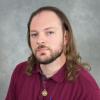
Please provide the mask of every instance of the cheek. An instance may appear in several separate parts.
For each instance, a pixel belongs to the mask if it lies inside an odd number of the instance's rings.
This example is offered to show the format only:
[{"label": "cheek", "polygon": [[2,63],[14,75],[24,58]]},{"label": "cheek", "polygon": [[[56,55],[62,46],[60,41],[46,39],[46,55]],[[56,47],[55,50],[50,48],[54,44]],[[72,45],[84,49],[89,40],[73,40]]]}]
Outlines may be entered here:
[{"label": "cheek", "polygon": [[64,44],[64,42],[62,41],[54,40],[56,41],[52,41],[49,46],[52,48],[50,49],[56,50],[61,49]]},{"label": "cheek", "polygon": [[36,42],[31,40],[30,39],[30,44],[33,51],[35,50],[37,46],[36,47]]}]

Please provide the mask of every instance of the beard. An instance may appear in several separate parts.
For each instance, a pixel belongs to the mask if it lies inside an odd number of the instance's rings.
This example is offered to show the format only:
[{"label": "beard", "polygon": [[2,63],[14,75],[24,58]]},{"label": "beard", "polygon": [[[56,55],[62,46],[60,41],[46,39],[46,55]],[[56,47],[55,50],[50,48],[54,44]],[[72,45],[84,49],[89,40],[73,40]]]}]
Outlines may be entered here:
[{"label": "beard", "polygon": [[[39,47],[40,48],[46,48],[49,53],[49,57],[48,54],[47,57],[43,58],[42,58],[37,55],[37,51],[34,55],[35,57],[40,64],[49,64],[56,60],[59,56],[60,57],[63,52],[63,46],[61,45],[59,49],[54,51],[51,49],[47,47],[43,46]],[[46,56],[46,54],[44,55],[42,56]]]}]

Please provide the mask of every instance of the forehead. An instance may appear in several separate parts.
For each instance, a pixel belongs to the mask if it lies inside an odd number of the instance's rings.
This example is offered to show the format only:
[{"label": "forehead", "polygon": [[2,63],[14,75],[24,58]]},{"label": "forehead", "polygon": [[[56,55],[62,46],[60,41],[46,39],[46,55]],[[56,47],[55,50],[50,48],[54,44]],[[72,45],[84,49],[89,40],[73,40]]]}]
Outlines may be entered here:
[{"label": "forehead", "polygon": [[30,29],[33,28],[39,27],[43,27],[47,26],[48,27],[53,26],[51,27],[56,26],[54,27],[58,26],[61,26],[61,23],[60,18],[56,15],[57,14],[52,11],[43,11],[39,13],[33,17],[30,25]]}]

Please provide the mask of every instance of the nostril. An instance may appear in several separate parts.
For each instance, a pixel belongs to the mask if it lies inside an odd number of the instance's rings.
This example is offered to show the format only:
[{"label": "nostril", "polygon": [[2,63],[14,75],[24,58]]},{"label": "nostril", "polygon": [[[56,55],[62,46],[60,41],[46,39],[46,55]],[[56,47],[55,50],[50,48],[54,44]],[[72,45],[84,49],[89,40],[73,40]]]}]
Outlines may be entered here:
[{"label": "nostril", "polygon": [[42,41],[37,41],[38,46],[39,45],[42,45],[46,43]]}]

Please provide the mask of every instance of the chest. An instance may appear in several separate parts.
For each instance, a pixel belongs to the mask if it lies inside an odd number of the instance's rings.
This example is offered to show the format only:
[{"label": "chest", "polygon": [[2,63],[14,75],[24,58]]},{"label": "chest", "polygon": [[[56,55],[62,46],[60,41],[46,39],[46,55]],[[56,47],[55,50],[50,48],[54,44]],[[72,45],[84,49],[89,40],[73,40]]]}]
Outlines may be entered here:
[{"label": "chest", "polygon": [[[38,75],[30,78],[26,78],[22,81],[19,79],[18,83],[16,85],[16,92],[17,100],[79,100],[76,98],[78,98],[81,92],[79,88],[80,87],[76,85],[78,84],[73,84],[75,83],[72,84],[65,81],[66,82],[59,83],[55,82],[52,80],[47,80],[43,83]],[[45,88],[48,93],[48,95],[46,96],[42,96],[42,92],[44,89]]]}]

